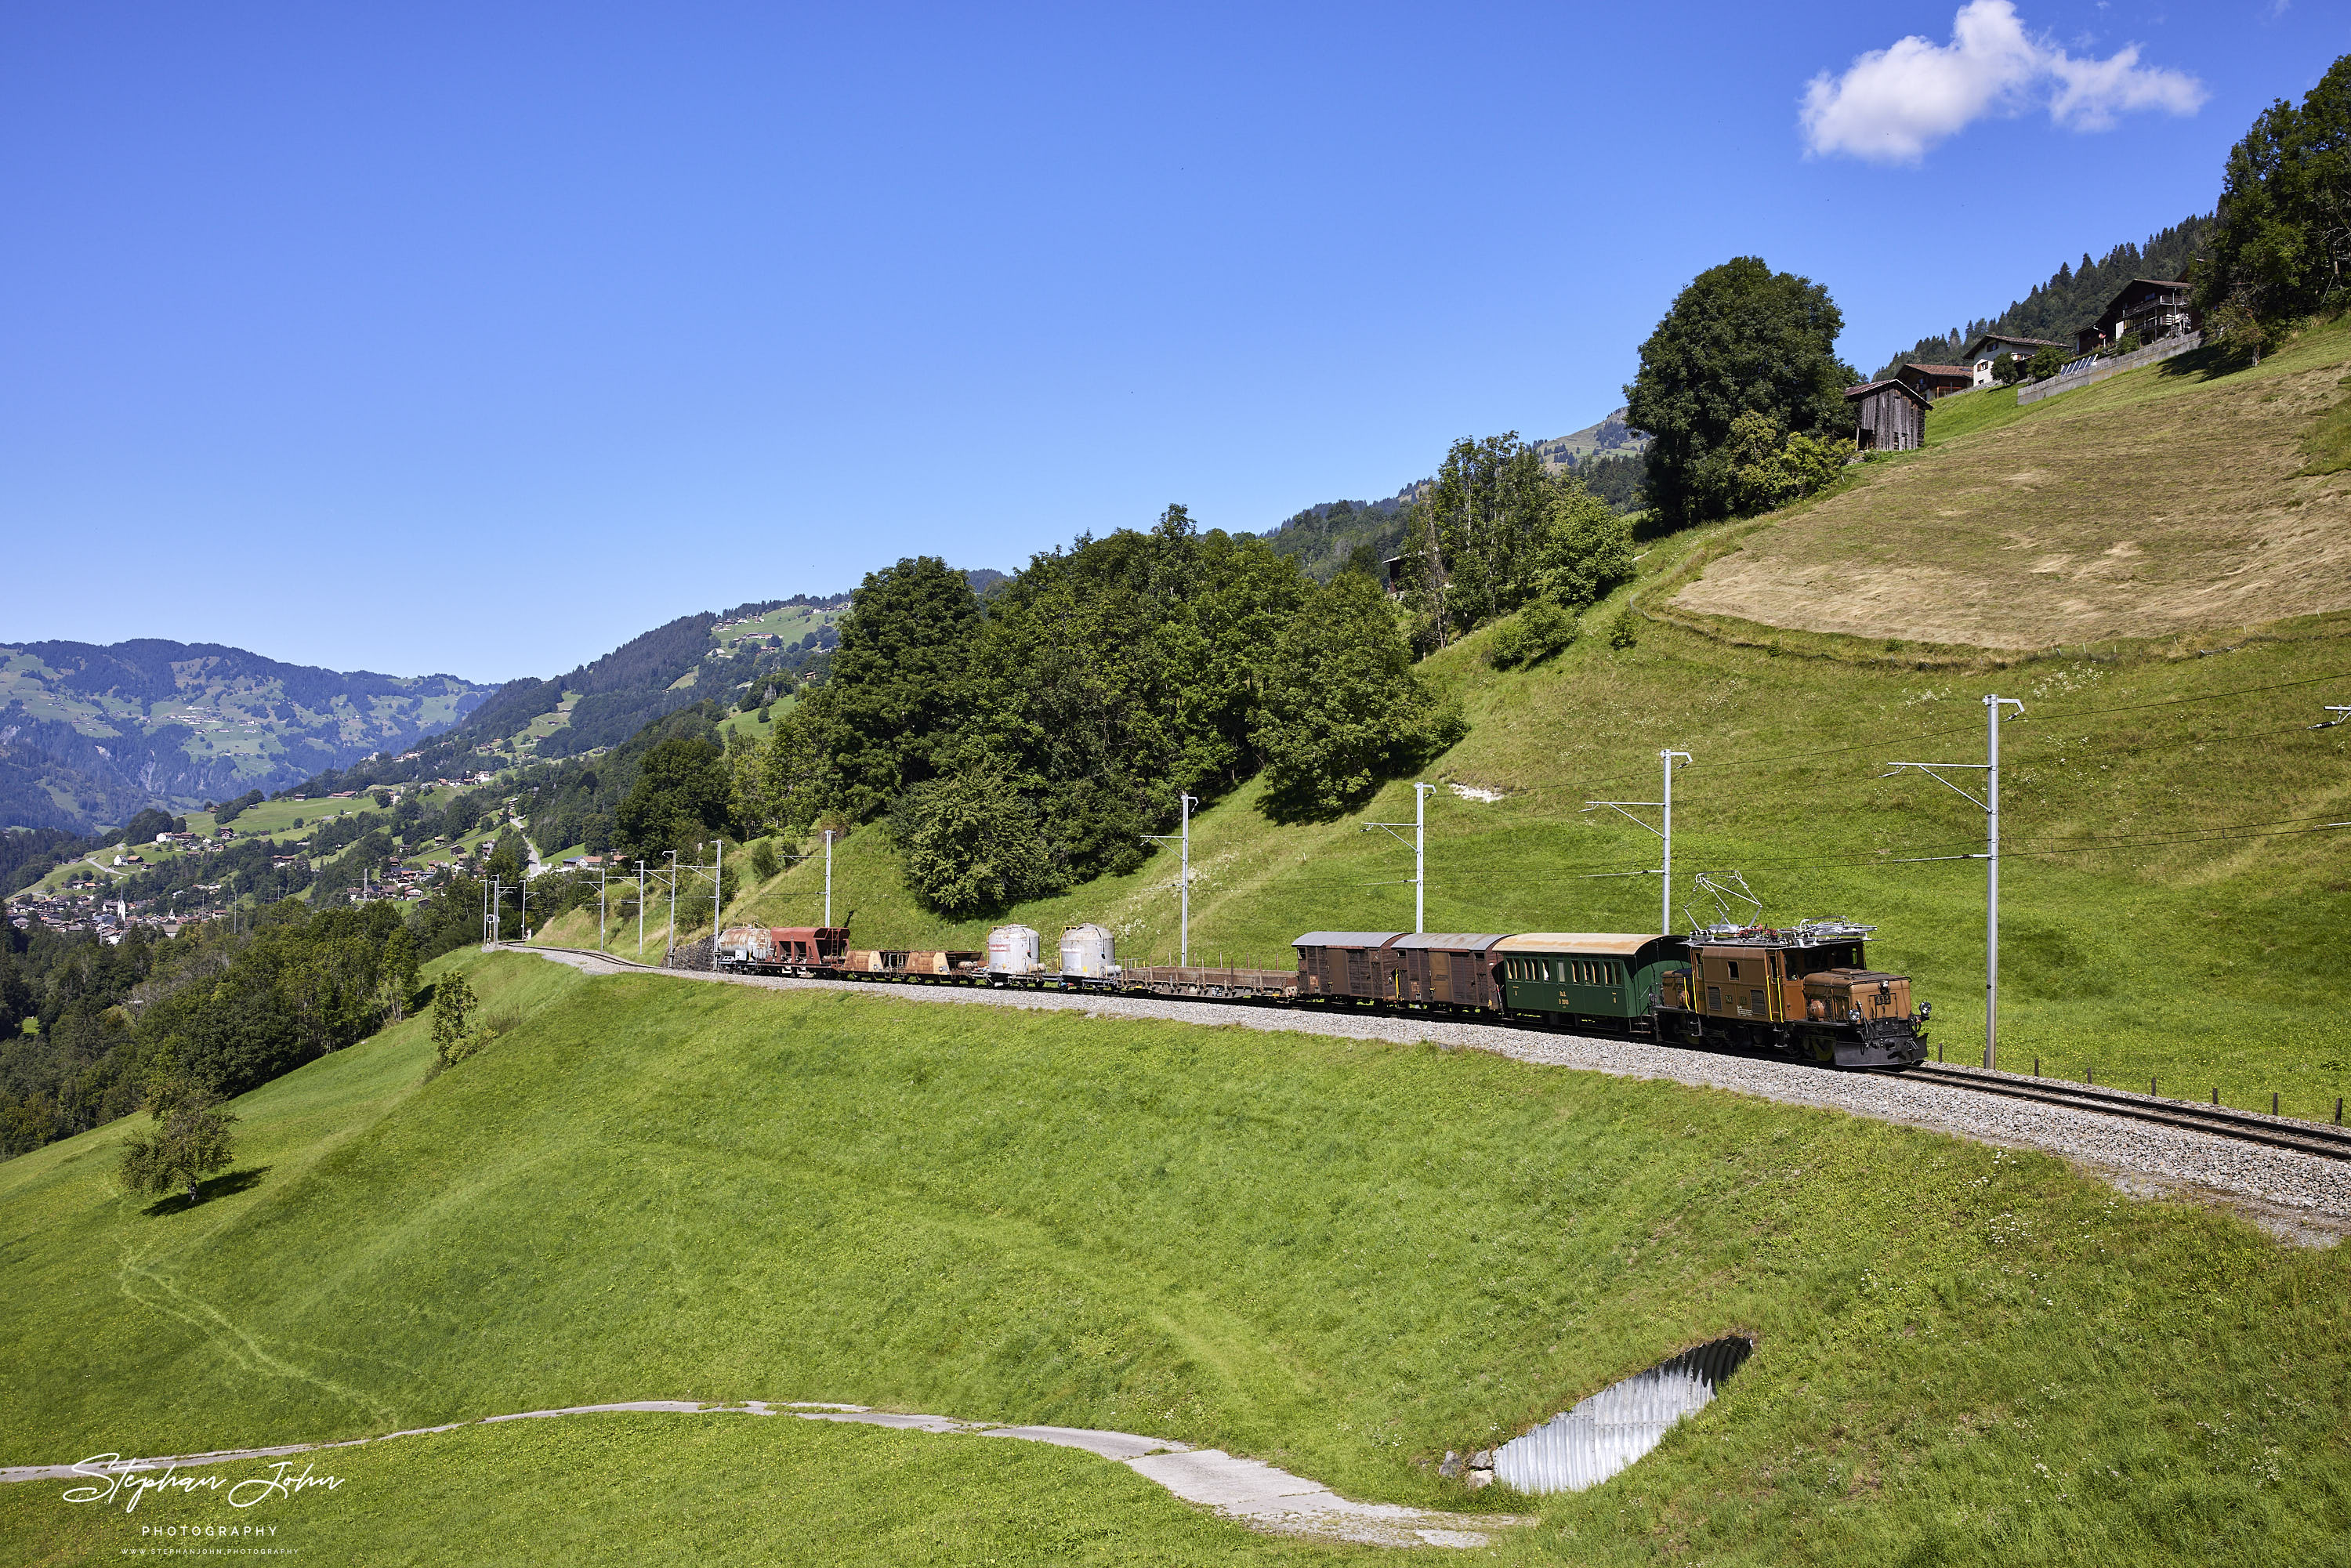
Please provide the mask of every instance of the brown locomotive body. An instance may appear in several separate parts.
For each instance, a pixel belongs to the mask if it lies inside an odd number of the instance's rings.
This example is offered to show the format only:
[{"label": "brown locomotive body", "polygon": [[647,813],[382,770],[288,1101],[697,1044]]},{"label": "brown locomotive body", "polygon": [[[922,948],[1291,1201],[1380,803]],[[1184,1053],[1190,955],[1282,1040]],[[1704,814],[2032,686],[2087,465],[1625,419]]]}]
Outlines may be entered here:
[{"label": "brown locomotive body", "polygon": [[1689,938],[1689,966],[1666,975],[1659,1005],[1660,1037],[1780,1051],[1844,1066],[1908,1066],[1924,1060],[1926,1011],[1913,1010],[1908,977],[1870,969],[1864,960],[1863,937],[1875,928],[1841,922],[1810,922],[1793,928],[1717,927]]}]

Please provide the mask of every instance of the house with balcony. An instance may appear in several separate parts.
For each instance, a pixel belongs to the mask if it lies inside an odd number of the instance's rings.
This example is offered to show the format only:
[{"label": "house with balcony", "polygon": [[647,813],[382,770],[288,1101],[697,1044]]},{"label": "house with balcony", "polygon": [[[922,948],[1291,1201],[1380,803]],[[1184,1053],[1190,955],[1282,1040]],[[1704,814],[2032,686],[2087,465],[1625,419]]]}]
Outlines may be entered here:
[{"label": "house with balcony", "polygon": [[2075,350],[2084,355],[2099,352],[2126,337],[2141,344],[2200,329],[2200,316],[2189,303],[2189,284],[2183,280],[2132,279],[2095,321],[2077,330]]}]

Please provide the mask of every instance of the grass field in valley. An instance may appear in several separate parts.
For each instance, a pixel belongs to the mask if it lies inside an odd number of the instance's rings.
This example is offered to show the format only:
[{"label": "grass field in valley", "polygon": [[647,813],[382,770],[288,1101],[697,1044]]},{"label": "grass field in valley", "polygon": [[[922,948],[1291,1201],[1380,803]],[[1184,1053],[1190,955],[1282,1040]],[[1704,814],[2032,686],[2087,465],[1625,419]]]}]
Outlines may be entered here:
[{"label": "grass field in valley", "polygon": [[[1541,1504],[1541,1525],[1498,1537],[1503,1557],[1592,1563],[2317,1561],[2349,1530],[2345,1250],[2291,1249],[2229,1217],[2122,1198],[2050,1159],[1711,1092],[1317,1036],[926,1005],[869,994],[779,994],[647,976],[590,981],[539,959],[457,958],[511,1026],[484,1054],[432,1081],[420,1021],[308,1066],[244,1098],[241,1159],[206,1203],[141,1210],[107,1184],[122,1123],[0,1165],[11,1335],[0,1350],[0,1463],[355,1436],[509,1411],[632,1398],[839,1400],[983,1418],[1133,1429],[1259,1457],[1363,1498],[1458,1508],[1525,1507],[1437,1479],[1441,1454],[1492,1442],[1690,1343],[1744,1331],[1760,1349],[1722,1398],[1616,1483]],[[794,1421],[622,1417],[470,1431],[329,1457],[349,1491],[290,1500],[277,1518],[332,1561],[628,1559],[1061,1561],[1381,1555],[1254,1539],[1097,1460],[988,1441],[811,1433]],[[0,1490],[11,1558],[62,1562],[120,1541],[39,1483]],[[558,1479],[591,1461],[611,1472],[544,1517]]]}]

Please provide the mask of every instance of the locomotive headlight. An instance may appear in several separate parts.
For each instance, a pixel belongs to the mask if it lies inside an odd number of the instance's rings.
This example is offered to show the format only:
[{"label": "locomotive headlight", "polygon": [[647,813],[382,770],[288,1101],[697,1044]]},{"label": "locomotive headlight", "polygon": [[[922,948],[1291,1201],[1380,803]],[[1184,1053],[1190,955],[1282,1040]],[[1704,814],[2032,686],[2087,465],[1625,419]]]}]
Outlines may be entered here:
[{"label": "locomotive headlight", "polygon": [[1931,1017],[1931,1002],[1925,1002],[1920,1005],[1918,1015],[1923,1020]]}]

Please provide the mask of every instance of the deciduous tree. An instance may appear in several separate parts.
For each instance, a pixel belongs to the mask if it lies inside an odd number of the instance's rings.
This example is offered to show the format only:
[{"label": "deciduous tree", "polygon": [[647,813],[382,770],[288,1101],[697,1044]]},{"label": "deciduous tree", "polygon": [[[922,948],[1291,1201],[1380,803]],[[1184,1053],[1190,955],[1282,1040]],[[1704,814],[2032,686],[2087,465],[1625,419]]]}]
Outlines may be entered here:
[{"label": "deciduous tree", "polygon": [[1049,857],[1037,789],[1001,759],[967,749],[953,757],[946,772],[907,791],[892,821],[893,833],[904,858],[907,881],[932,909],[957,919],[992,913],[1051,890],[1056,882]]},{"label": "deciduous tree", "polygon": [[1276,650],[1257,741],[1267,758],[1265,810],[1278,821],[1323,820],[1339,815],[1361,803],[1383,782],[1417,765],[1454,743],[1467,729],[1458,711],[1437,704],[1412,665],[1412,653],[1395,613],[1375,585],[1355,573],[1343,573],[1319,593],[1285,631]]},{"label": "deciduous tree", "polygon": [[734,782],[720,747],[698,737],[673,737],[651,747],[643,757],[638,779],[615,815],[621,841],[636,855],[649,861],[673,848],[684,852],[728,821]]},{"label": "deciduous tree", "polygon": [[474,1018],[478,1006],[476,997],[461,971],[451,969],[435,982],[432,1030],[438,1065],[444,1069],[467,1054],[474,1044]]},{"label": "deciduous tree", "polygon": [[125,1142],[119,1176],[122,1186],[134,1196],[158,1196],[182,1190],[192,1203],[203,1176],[227,1166],[235,1157],[229,1126],[239,1119],[219,1107],[218,1098],[209,1087],[183,1074],[168,1071],[150,1082],[143,1102],[152,1122],[150,1130],[132,1134]]},{"label": "deciduous tree", "polygon": [[805,704],[810,740],[827,774],[824,806],[862,822],[886,810],[905,789],[938,776],[933,755],[962,728],[972,643],[981,619],[978,601],[965,577],[936,558],[919,556],[866,576],[842,622],[829,676]]},{"label": "deciduous tree", "polygon": [[1640,351],[1640,371],[1627,389],[1628,423],[1655,437],[1646,455],[1646,499],[1668,523],[1677,527],[1731,515],[1738,503],[1737,464],[1729,448],[1733,424],[1742,414],[1761,413],[1784,433],[1835,435],[1847,423],[1843,390],[1859,378],[1834,354],[1843,316],[1823,287],[1796,275],[1772,272],[1761,258],[1745,256],[1702,273],[1683,290]]}]

